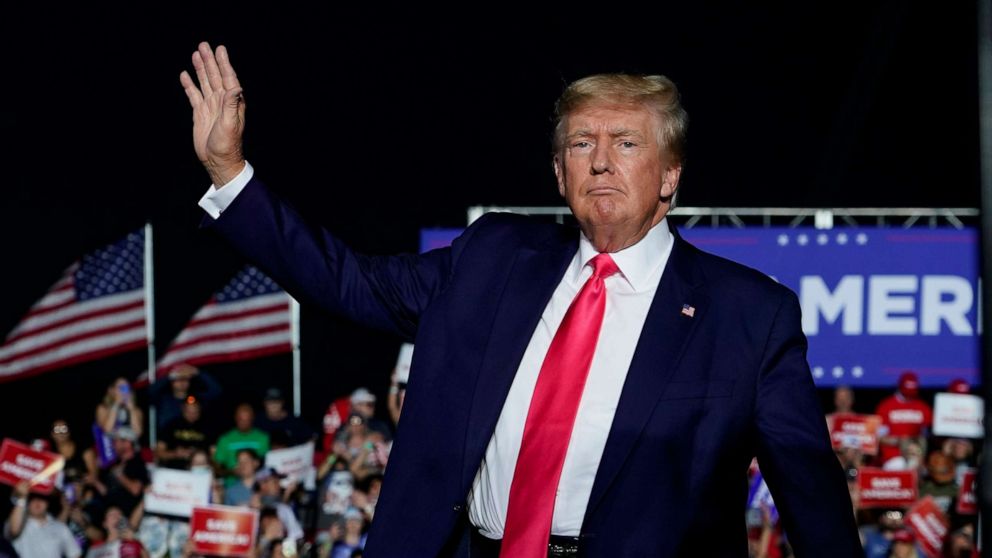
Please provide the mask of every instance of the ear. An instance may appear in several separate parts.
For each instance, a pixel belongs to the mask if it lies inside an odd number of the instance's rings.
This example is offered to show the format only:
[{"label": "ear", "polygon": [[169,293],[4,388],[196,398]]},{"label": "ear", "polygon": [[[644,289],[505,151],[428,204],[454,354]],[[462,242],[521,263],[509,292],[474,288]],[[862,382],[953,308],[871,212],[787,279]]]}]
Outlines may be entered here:
[{"label": "ear", "polygon": [[663,180],[660,195],[662,199],[671,199],[674,195],[678,187],[680,176],[682,171],[682,167],[681,163],[674,163],[664,171]]},{"label": "ear", "polygon": [[560,159],[560,155],[555,155],[552,162],[555,175],[557,180],[559,192],[562,197],[565,197],[565,182],[564,171],[562,167],[562,163]]}]

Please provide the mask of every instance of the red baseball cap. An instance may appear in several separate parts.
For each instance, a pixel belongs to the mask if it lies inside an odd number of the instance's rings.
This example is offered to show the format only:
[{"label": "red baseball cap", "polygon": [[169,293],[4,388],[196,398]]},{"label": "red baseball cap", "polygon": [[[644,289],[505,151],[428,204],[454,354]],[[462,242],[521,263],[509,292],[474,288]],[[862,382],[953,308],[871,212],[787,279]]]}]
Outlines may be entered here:
[{"label": "red baseball cap", "polygon": [[912,532],[906,529],[902,529],[894,533],[893,537],[892,542],[902,542],[911,544],[915,542],[915,538]]},{"label": "red baseball cap", "polygon": [[919,382],[917,374],[908,370],[900,376],[898,382],[898,389],[901,394],[907,397],[916,397],[918,394],[919,386]]},{"label": "red baseball cap", "polygon": [[965,394],[970,394],[970,385],[964,380],[960,378],[956,378],[948,385],[948,390],[950,393]]}]

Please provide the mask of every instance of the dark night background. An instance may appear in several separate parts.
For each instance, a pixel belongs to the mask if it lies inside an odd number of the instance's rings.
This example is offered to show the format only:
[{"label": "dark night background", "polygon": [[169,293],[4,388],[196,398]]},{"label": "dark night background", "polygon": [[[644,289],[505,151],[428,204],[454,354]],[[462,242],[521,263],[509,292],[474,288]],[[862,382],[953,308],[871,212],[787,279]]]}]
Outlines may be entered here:
[{"label": "dark night background", "polygon": [[[561,205],[550,170],[550,112],[563,84],[587,74],[605,71],[664,73],[679,85],[691,120],[688,159],[679,203],[700,206],[873,207],[978,207],[978,174],[975,9],[973,2],[794,3],[782,8],[686,3],[655,5],[649,14],[612,5],[562,18],[482,11],[348,10],[337,8],[244,11],[242,7],[147,12],[85,9],[7,15],[1,24],[4,63],[0,113],[4,144],[0,238],[4,239],[0,333],[7,333],[75,258],[151,221],[155,228],[157,338],[160,353],[200,305],[243,263],[219,239],[197,229],[202,213],[195,203],[210,183],[192,151],[190,108],[177,79],[200,39],[227,45],[248,99],[246,155],[266,182],[295,203],[306,216],[336,232],[358,249],[377,253],[416,250],[420,227],[465,225],[465,207],[476,204]],[[399,341],[303,307],[303,412],[316,426],[330,400],[364,384],[384,395]],[[117,375],[133,377],[146,366],[142,351],[0,385],[0,436],[42,437],[55,416],[67,416],[80,437],[106,385]],[[259,401],[265,386],[290,387],[290,358],[285,355],[242,364],[209,367],[233,395]]]}]

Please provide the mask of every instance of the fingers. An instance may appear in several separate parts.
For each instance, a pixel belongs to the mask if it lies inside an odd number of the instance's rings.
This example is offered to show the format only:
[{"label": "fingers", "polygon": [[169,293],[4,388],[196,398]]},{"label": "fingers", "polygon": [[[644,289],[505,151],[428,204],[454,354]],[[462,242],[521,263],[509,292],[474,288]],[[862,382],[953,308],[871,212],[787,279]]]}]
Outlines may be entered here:
[{"label": "fingers", "polygon": [[221,45],[217,48],[216,57],[221,75],[223,85],[225,89],[232,89],[239,88],[240,84],[237,77],[230,60],[228,52],[225,46]]},{"label": "fingers", "polygon": [[210,86],[214,90],[222,90],[224,87],[223,82],[219,68],[213,52],[207,42],[201,42],[198,51],[205,66],[205,70]]},{"label": "fingers", "polygon": [[195,51],[192,56],[193,65],[196,72],[201,91],[204,98],[211,96],[213,89],[207,75],[205,63],[199,51]]},{"label": "fingers", "polygon": [[202,102],[203,98],[199,89],[193,81],[190,75],[184,70],[180,75],[180,81],[183,88],[189,99],[191,105],[194,109]]}]

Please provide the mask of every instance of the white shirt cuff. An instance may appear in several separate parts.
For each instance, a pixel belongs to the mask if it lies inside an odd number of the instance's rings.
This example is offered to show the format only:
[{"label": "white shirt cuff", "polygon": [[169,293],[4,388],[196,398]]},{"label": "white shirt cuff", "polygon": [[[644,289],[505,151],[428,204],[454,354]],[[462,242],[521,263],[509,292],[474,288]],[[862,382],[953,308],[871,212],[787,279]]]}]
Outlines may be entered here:
[{"label": "white shirt cuff", "polygon": [[219,189],[213,184],[199,201],[199,206],[213,218],[217,219],[223,211],[227,209],[232,202],[243,189],[253,176],[253,167],[246,161],[243,169],[235,178]]}]

